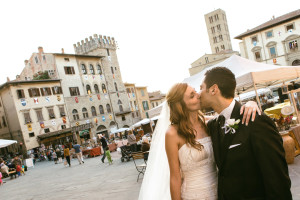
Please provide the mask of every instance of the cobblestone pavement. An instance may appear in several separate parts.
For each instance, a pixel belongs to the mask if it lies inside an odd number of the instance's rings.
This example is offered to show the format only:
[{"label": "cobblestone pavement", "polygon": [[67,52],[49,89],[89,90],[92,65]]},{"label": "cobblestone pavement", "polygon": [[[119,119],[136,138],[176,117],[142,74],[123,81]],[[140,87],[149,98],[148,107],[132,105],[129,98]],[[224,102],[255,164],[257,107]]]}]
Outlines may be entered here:
[{"label": "cobblestone pavement", "polygon": [[[137,174],[133,161],[121,163],[120,156],[117,152],[113,152],[112,155],[114,161],[114,165],[108,165],[108,163],[102,163],[99,157],[85,159],[85,164],[79,165],[76,158],[71,161],[72,167],[66,167],[61,164],[56,165],[52,162],[45,161],[38,163],[34,168],[30,168],[25,175],[13,180],[5,178],[6,183],[0,187],[0,195],[2,200],[38,200],[42,199],[49,200],[56,199],[75,200],[79,199],[98,200],[116,199],[121,200],[134,200],[138,198],[139,191],[142,181],[142,176],[137,183]],[[292,191],[294,200],[300,200],[300,156],[297,156],[294,164],[289,165],[289,170],[292,181]]]}]

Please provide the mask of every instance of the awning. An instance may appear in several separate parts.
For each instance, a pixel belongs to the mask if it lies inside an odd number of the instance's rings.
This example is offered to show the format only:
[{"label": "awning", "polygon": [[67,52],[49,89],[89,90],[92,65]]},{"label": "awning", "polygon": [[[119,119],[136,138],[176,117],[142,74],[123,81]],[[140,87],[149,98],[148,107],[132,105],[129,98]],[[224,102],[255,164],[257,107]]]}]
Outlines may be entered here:
[{"label": "awning", "polygon": [[16,140],[12,140],[0,139],[0,148],[3,148],[15,143],[17,143],[17,141]]},{"label": "awning", "polygon": [[113,134],[126,131],[131,130],[128,128],[121,128],[116,130],[111,132],[111,134]]},{"label": "awning", "polygon": [[83,130],[79,132],[79,136],[89,135],[87,134],[89,134],[89,130],[85,130],[87,129]]},{"label": "awning", "polygon": [[71,132],[72,129],[70,128],[66,129],[64,129],[57,131],[47,133],[40,135],[37,136],[38,138],[42,140],[43,139],[56,136],[66,133]]}]

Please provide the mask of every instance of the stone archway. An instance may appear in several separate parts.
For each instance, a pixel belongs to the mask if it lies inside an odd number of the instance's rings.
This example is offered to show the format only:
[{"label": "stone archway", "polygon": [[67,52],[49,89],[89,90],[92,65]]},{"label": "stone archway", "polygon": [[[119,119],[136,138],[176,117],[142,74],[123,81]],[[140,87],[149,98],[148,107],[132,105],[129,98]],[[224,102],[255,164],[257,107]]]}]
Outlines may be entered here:
[{"label": "stone archway", "polygon": [[292,62],[292,66],[300,66],[300,60],[298,59],[297,59]]}]

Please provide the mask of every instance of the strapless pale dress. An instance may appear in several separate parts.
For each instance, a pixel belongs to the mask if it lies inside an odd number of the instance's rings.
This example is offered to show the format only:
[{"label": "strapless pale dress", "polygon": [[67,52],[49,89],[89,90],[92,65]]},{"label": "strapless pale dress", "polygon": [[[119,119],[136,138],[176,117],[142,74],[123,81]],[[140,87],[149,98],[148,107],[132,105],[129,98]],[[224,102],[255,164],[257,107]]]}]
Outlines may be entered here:
[{"label": "strapless pale dress", "polygon": [[179,156],[180,166],[182,177],[181,196],[183,200],[217,200],[217,171],[213,153],[212,142],[210,137],[206,137],[196,141],[200,142],[205,148],[200,151],[194,148],[187,144],[184,144],[179,150]]}]

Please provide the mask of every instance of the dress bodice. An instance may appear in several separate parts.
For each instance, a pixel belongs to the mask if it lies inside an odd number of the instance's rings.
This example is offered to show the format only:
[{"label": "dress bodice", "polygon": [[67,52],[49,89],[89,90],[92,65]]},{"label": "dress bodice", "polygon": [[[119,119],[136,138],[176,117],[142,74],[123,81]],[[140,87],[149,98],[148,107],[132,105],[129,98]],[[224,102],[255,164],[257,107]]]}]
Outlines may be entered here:
[{"label": "dress bodice", "polygon": [[196,141],[200,142],[204,147],[201,151],[192,147],[188,144],[184,144],[179,150],[179,156],[180,166],[182,177],[181,195],[184,200],[196,199],[203,200],[217,200],[217,172],[213,154],[212,142],[210,137],[206,137]]}]

